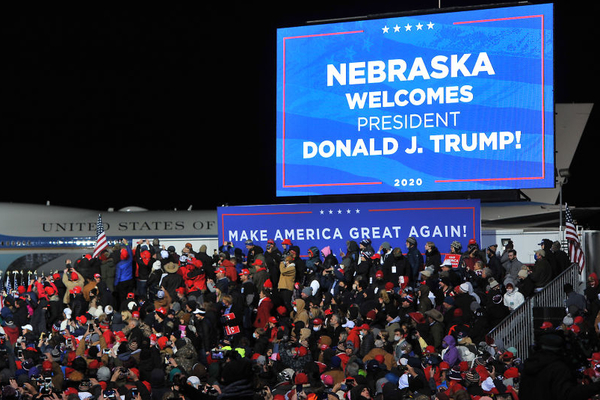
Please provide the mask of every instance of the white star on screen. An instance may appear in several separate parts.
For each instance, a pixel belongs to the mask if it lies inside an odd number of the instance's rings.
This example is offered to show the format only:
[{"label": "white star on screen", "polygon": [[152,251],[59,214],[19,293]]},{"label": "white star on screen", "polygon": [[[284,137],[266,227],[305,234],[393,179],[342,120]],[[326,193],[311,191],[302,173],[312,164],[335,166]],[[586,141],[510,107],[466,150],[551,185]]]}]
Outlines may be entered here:
[{"label": "white star on screen", "polygon": [[[426,24],[419,22],[415,25],[411,25],[410,23],[407,23],[403,26],[396,24],[393,27],[393,33],[412,32],[428,30],[433,30],[435,25],[432,21]],[[382,29],[383,34],[387,34],[391,32],[389,26],[385,25]],[[427,29],[424,29],[426,25]],[[412,29],[414,26],[415,30]]]}]

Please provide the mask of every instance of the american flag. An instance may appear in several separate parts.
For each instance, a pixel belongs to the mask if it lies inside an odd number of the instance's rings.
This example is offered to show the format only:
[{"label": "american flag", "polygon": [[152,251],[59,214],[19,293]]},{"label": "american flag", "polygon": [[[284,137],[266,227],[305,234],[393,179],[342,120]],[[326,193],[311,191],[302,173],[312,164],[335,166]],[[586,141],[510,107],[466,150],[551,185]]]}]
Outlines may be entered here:
[{"label": "american flag", "polygon": [[567,205],[565,215],[566,224],[565,229],[565,238],[568,242],[569,252],[570,261],[579,265],[581,273],[586,264],[585,260],[585,256],[580,242],[579,236],[570,211]]},{"label": "american flag", "polygon": [[96,244],[93,255],[94,258],[99,256],[102,252],[108,245],[107,242],[104,228],[101,215],[98,216],[96,231],[97,239]]},{"label": "american flag", "polygon": [[12,290],[12,288],[10,280],[10,272],[7,272],[6,283],[5,285],[6,293],[10,293]]}]

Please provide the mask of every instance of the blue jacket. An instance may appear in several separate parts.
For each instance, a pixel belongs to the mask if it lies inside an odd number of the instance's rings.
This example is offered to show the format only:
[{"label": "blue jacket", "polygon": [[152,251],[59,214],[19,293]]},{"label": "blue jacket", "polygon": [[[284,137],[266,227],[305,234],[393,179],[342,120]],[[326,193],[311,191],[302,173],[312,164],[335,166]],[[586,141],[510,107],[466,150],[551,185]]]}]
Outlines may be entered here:
[{"label": "blue jacket", "polygon": [[119,283],[134,279],[133,272],[133,255],[132,250],[130,245],[126,245],[128,256],[125,260],[121,260],[116,264],[115,269],[115,279],[114,283],[115,287]]}]

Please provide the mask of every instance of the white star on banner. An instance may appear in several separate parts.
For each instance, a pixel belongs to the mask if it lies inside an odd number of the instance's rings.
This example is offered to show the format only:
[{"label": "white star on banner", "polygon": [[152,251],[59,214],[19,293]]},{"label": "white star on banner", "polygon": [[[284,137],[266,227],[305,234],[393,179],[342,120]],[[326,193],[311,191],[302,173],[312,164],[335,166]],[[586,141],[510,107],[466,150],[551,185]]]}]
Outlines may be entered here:
[{"label": "white star on banner", "polygon": [[[407,32],[413,32],[412,28],[414,27],[417,29],[414,31],[421,31],[425,30],[425,25],[427,28],[427,30],[433,30],[435,25],[432,21],[426,24],[419,22],[415,25],[411,25],[410,22],[403,26],[396,24],[392,27],[394,33],[401,33],[403,30]],[[384,34],[390,33],[390,27],[386,25],[381,29]]]},{"label": "white star on banner", "polygon": [[353,210],[349,208],[345,210],[340,208],[336,210],[332,209],[324,210],[325,209],[321,209],[319,212],[320,215],[330,215],[328,216],[337,215],[343,215],[360,214],[361,210],[357,208],[357,209]]}]

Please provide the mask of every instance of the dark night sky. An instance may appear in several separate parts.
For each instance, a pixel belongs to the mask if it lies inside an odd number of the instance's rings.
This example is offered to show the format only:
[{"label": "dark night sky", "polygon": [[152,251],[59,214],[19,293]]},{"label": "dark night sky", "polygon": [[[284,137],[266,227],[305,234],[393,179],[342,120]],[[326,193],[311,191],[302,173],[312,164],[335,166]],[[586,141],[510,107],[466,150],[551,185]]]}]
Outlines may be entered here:
[{"label": "dark night sky", "polygon": [[[135,205],[153,209],[214,208],[222,204],[261,204],[279,202],[275,197],[275,40],[277,27],[302,25],[305,21],[438,8],[438,1],[306,1],[281,9],[251,2],[222,2],[218,4],[187,7],[171,4],[164,8],[124,6],[94,8],[88,4],[80,8],[34,7],[3,16],[3,105],[0,118],[4,142],[0,168],[3,183],[0,201],[40,203],[98,209]],[[563,0],[555,2],[555,102],[579,103],[595,101],[594,81],[589,75],[591,49],[597,48],[591,33],[593,12],[578,8]],[[589,149],[594,149],[597,114],[594,110],[571,169],[573,176],[564,191],[565,201],[578,206],[596,206],[599,200],[588,192]],[[441,1],[442,8],[470,6],[487,2]]]}]

